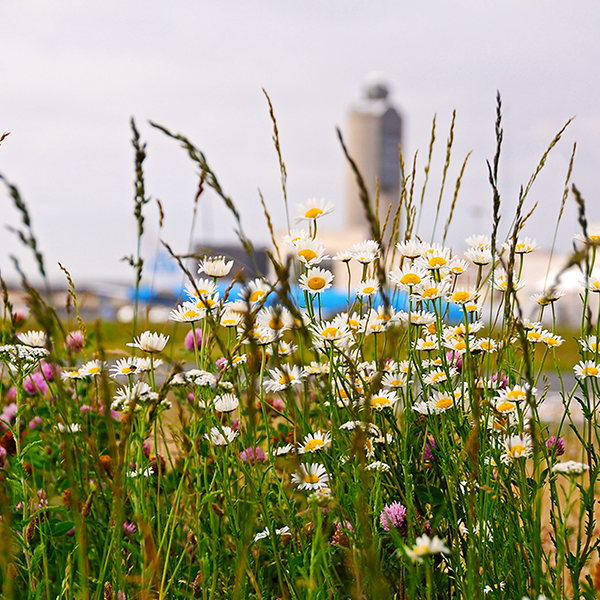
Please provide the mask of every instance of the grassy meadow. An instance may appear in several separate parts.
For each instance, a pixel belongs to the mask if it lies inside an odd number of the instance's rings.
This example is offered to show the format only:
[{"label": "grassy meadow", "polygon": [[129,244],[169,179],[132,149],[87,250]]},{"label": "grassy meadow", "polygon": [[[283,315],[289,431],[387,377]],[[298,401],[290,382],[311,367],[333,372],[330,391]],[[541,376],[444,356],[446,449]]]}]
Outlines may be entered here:
[{"label": "grassy meadow", "polygon": [[[227,257],[198,257],[194,264],[173,254],[187,280],[185,294],[164,325],[148,325],[138,302],[132,324],[84,323],[78,313],[77,282],[67,273],[73,317],[66,323],[22,273],[29,300],[29,318],[13,311],[4,281],[0,353],[0,584],[5,599],[367,599],[531,599],[596,598],[600,585],[596,495],[599,475],[600,321],[595,309],[600,283],[593,273],[600,238],[588,233],[584,200],[566,172],[562,203],[577,201],[581,228],[571,262],[581,268],[581,329],[559,332],[552,316],[563,295],[552,282],[537,298],[539,320],[523,319],[519,300],[527,291],[520,269],[539,245],[522,231],[537,215],[523,209],[530,189],[562,132],[550,143],[529,183],[523,187],[508,237],[500,239],[498,173],[502,146],[501,106],[498,100],[495,155],[488,163],[493,216],[486,235],[472,231],[463,254],[444,246],[445,235],[457,210],[461,171],[449,215],[438,215],[445,232],[427,242],[417,229],[429,178],[416,190],[417,162],[410,171],[401,159],[403,183],[399,207],[384,214],[376,197],[370,199],[358,168],[341,142],[361,190],[370,237],[330,258],[360,266],[358,279],[339,282],[321,264],[328,254],[318,231],[334,206],[318,198],[288,207],[285,164],[271,107],[288,229],[279,243],[263,203],[273,240],[272,275],[244,281],[240,297],[219,293],[215,286],[235,268]],[[253,253],[234,201],[227,196],[205,155],[187,139],[155,124],[184,148],[205,187],[212,188],[235,217],[242,246]],[[144,231],[146,149],[132,121],[136,166],[133,211],[138,227],[138,250]],[[44,258],[31,229],[31,218],[17,188],[1,177],[24,220],[20,237],[45,276]],[[324,319],[320,296],[335,284],[349,289],[347,310]],[[543,376],[552,371],[557,379],[562,413],[550,423],[539,415],[548,392]],[[139,252],[131,260],[133,282],[140,289],[144,261]],[[451,155],[452,135],[447,144],[443,183]],[[400,295],[407,299],[405,310],[395,308]],[[429,174],[434,135],[424,173]]]}]

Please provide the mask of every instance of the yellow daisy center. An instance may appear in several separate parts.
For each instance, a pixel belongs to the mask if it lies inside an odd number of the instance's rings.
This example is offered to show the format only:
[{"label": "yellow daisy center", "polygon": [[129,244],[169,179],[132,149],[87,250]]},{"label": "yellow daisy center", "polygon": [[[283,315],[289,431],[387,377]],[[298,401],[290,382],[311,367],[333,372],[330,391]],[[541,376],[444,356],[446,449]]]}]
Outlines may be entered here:
[{"label": "yellow daisy center", "polygon": [[530,341],[535,342],[540,340],[542,336],[539,332],[534,331],[530,331],[527,335],[527,339]]},{"label": "yellow daisy center", "polygon": [[88,373],[91,375],[100,373],[100,368],[96,367],[93,367],[89,369]]},{"label": "yellow daisy center", "polygon": [[524,453],[526,449],[524,446],[518,444],[513,446],[512,446],[508,454],[512,457],[517,457]]},{"label": "yellow daisy center", "polygon": [[304,248],[306,249],[303,249],[298,252],[298,256],[305,259],[308,263],[309,262],[313,260],[318,256],[316,252],[313,250],[309,248]]},{"label": "yellow daisy center", "polygon": [[326,282],[324,278],[319,276],[315,276],[308,280],[308,287],[312,290],[320,290],[324,288],[326,284]]},{"label": "yellow daisy center", "polygon": [[283,375],[283,376],[279,378],[278,383],[281,385],[287,385],[294,379],[292,376],[288,375]]},{"label": "yellow daisy center", "polygon": [[439,399],[436,403],[436,407],[443,410],[450,408],[454,404],[453,400],[449,397],[444,397]]},{"label": "yellow daisy center", "polygon": [[442,372],[438,372],[440,373],[435,373],[432,377],[433,384],[434,383],[438,383],[442,381],[446,380],[446,374]]},{"label": "yellow daisy center", "polygon": [[328,327],[323,330],[321,335],[325,338],[331,338],[335,337],[340,334],[339,333],[339,329],[336,327]]},{"label": "yellow daisy center", "polygon": [[348,322],[349,327],[353,328],[354,329],[358,328],[360,326],[360,322],[354,319],[349,319]]},{"label": "yellow daisy center", "polygon": [[305,218],[314,219],[315,219],[323,215],[323,211],[316,207],[314,207],[305,212]]},{"label": "yellow daisy center", "polygon": [[307,473],[304,477],[304,481],[307,483],[311,484],[315,484],[319,482],[319,476],[316,474],[311,473]]},{"label": "yellow daisy center", "polygon": [[313,451],[316,449],[325,445],[325,442],[320,439],[316,438],[308,441],[305,445],[305,450],[311,452],[309,451]]},{"label": "yellow daisy center", "polygon": [[233,318],[229,318],[227,319],[223,319],[222,321],[222,325],[225,326],[231,326],[236,325],[237,321],[238,320]]},{"label": "yellow daisy center", "polygon": [[200,312],[193,310],[187,310],[182,314],[182,318],[187,319],[192,319],[197,317],[200,316]]},{"label": "yellow daisy center", "polygon": [[422,297],[425,298],[431,298],[437,296],[439,293],[439,289],[434,287],[435,288],[429,288],[423,292]]},{"label": "yellow daisy center", "polygon": [[387,398],[383,396],[379,396],[377,397],[373,397],[371,400],[371,406],[374,408],[389,406],[391,401]]},{"label": "yellow daisy center", "polygon": [[431,258],[428,261],[429,266],[433,267],[434,268],[438,268],[443,266],[447,264],[447,263],[446,259],[440,256],[435,256]]},{"label": "yellow daisy center", "polygon": [[466,302],[469,298],[469,292],[463,291],[458,291],[453,294],[452,298],[453,302],[459,303]]},{"label": "yellow daisy center", "polygon": [[508,401],[504,401],[497,406],[497,410],[500,412],[504,413],[505,412],[509,412],[515,409],[516,405],[513,403]]},{"label": "yellow daisy center", "polygon": [[263,296],[264,298],[265,293],[263,290],[255,290],[250,296],[249,300],[253,303],[258,302]]},{"label": "yellow daisy center", "polygon": [[367,286],[363,288],[362,292],[365,294],[370,294],[374,292],[375,290],[376,289],[372,286]]},{"label": "yellow daisy center", "polygon": [[594,376],[598,375],[599,371],[598,367],[592,366],[588,366],[583,369],[582,372],[583,375],[589,375]]},{"label": "yellow daisy center", "polygon": [[273,317],[269,322],[269,328],[273,329],[274,330],[279,330],[283,328],[284,324],[282,320],[277,317]]},{"label": "yellow daisy center", "polygon": [[463,341],[458,341],[454,343],[454,348],[459,351],[467,349],[466,348],[466,343]]},{"label": "yellow daisy center", "polygon": [[526,392],[522,390],[512,390],[507,394],[507,398],[517,401],[524,400],[526,397]]},{"label": "yellow daisy center", "polygon": [[403,275],[400,281],[404,285],[415,285],[420,283],[422,278],[418,275],[414,273],[408,273],[404,275]]},{"label": "yellow daisy center", "polygon": [[436,348],[436,342],[432,341],[424,341],[422,345],[423,349],[428,350],[432,350]]}]

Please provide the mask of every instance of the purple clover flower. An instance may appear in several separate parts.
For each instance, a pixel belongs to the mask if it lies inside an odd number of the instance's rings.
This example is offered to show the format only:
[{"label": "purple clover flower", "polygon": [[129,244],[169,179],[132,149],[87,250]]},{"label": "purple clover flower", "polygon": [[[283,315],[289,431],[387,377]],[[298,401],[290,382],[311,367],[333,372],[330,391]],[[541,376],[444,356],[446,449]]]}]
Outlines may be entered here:
[{"label": "purple clover flower", "polygon": [[264,451],[258,446],[254,448],[250,446],[241,452],[240,457],[243,461],[253,465],[257,462],[261,463],[265,461],[266,456]]},{"label": "purple clover flower", "polygon": [[560,456],[564,454],[566,449],[566,444],[564,438],[561,437],[557,438],[556,436],[552,436],[546,440],[546,447],[550,453],[555,452],[556,456]]},{"label": "purple clover flower", "polygon": [[380,515],[380,521],[382,526],[386,531],[390,531],[390,528],[393,527],[397,529],[403,526],[406,520],[407,509],[399,502],[394,502],[389,505],[385,505]]}]

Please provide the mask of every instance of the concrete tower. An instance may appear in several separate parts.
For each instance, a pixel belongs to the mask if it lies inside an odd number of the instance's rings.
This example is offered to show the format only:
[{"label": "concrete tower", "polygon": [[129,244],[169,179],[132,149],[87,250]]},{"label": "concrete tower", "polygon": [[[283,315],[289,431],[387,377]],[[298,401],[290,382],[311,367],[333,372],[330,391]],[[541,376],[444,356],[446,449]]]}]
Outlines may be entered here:
[{"label": "concrete tower", "polygon": [[[400,191],[399,145],[401,144],[402,120],[398,112],[391,103],[389,97],[389,86],[381,74],[374,73],[368,76],[363,91],[363,97],[350,111],[348,123],[348,137],[347,142],[350,155],[355,160],[363,177],[374,207],[377,193],[377,181],[380,189],[380,218],[383,222],[389,206],[392,206],[392,219],[398,206]],[[347,196],[347,218],[346,225],[348,229],[361,229],[366,232],[367,224],[354,174],[348,167]]]}]

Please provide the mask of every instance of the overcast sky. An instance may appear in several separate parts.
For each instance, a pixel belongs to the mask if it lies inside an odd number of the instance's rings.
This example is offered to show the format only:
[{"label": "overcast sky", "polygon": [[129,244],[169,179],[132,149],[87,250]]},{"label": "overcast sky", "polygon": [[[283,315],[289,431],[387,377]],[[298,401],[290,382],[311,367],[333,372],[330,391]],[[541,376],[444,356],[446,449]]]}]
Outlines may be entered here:
[{"label": "overcast sky", "polygon": [[[438,138],[428,203],[435,205],[451,114],[456,108],[455,149],[448,188],[451,192],[464,156],[472,149],[450,241],[458,251],[468,233],[490,233],[491,199],[485,160],[494,157],[495,90],[502,92],[505,136],[501,170],[504,224],[510,223],[520,184],[526,184],[548,144],[569,118],[576,117],[550,158],[527,203],[541,202],[526,232],[546,246],[550,245],[573,143],[578,145],[573,179],[587,200],[590,221],[600,220],[600,34],[600,4],[595,1],[522,0],[495,2],[476,0],[405,2],[397,0],[287,0],[155,1],[5,0],[0,6],[0,132],[11,131],[0,148],[0,173],[18,186],[30,209],[35,230],[52,279],[60,279],[58,260],[81,282],[132,278],[131,269],[119,259],[135,251],[136,227],[133,215],[133,153],[129,120],[133,116],[147,145],[147,194],[162,201],[166,217],[160,236],[180,252],[187,250],[197,169],[175,142],[149,126],[148,119],[184,134],[203,150],[223,187],[240,208],[245,229],[257,243],[269,239],[257,193],[260,188],[279,228],[285,225],[277,159],[271,139],[272,129],[262,87],[268,91],[277,115],[292,204],[317,196],[333,201],[338,210],[323,224],[332,228],[344,224],[344,162],[334,128],[345,128],[348,108],[359,99],[366,75],[377,70],[389,77],[395,103],[404,115],[404,153],[409,159],[418,149],[420,182],[434,113],[438,115]],[[205,193],[194,238],[207,243],[234,239],[233,220],[215,196]],[[3,226],[21,224],[5,188],[0,191],[0,268],[5,279],[15,277],[8,255],[17,254],[32,273],[30,257]],[[150,203],[146,209],[147,240],[145,251],[151,255],[159,234],[157,205]],[[577,226],[572,197],[560,230],[561,247],[567,249]]]}]

